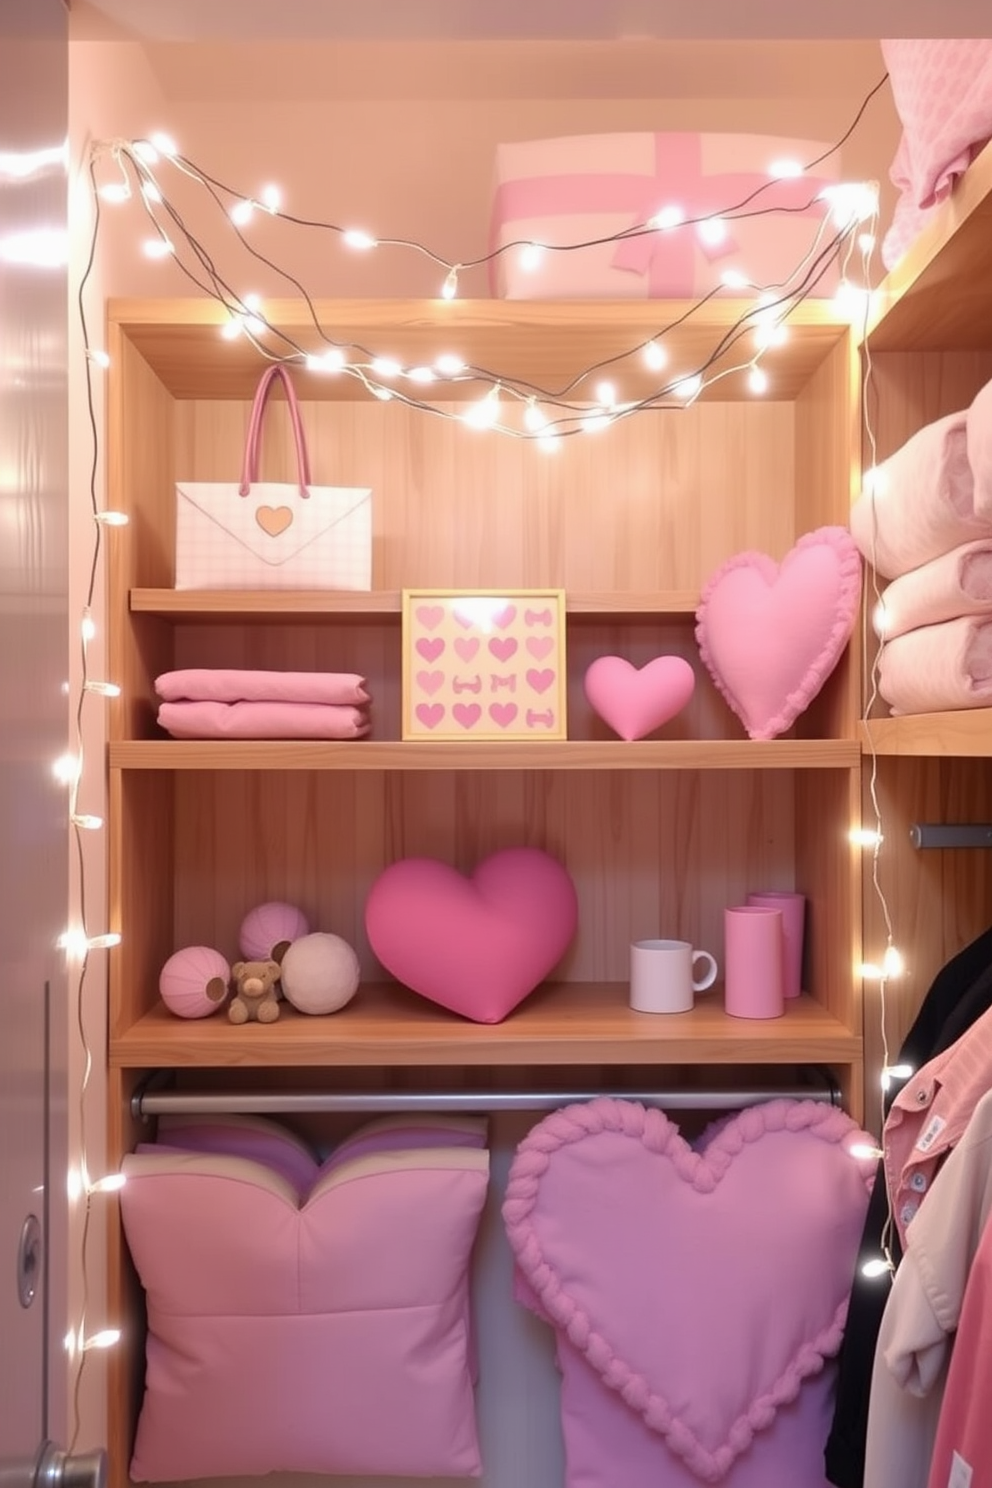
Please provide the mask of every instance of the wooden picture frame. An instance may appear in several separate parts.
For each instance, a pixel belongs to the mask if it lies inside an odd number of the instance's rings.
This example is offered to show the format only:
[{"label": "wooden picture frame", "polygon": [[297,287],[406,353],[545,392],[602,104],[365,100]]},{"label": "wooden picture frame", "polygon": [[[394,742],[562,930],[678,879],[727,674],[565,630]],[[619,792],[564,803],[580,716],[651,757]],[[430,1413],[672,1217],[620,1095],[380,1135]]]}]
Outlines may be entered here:
[{"label": "wooden picture frame", "polygon": [[403,740],[566,739],[567,712],[564,590],[558,589],[451,590],[417,589],[402,591],[403,731]]}]

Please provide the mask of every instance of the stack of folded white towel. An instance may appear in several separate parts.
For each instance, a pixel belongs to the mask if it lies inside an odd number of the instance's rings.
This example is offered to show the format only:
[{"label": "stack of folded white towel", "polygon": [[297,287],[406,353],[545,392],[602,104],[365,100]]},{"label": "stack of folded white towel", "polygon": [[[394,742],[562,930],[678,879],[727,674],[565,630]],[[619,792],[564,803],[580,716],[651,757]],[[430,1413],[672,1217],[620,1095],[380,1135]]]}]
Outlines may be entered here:
[{"label": "stack of folded white towel", "polygon": [[885,642],[879,664],[879,690],[894,715],[992,706],[992,385],[990,381],[977,395],[968,409],[926,425],[876,470],[851,510],[851,533],[861,553],[889,583],[883,591],[874,626]]},{"label": "stack of folded white towel", "polygon": [[348,673],[241,670],[196,668],[168,672],[155,679],[155,690],[162,700],[157,716],[159,725],[176,739],[358,739],[369,733],[369,695],[364,677]]}]

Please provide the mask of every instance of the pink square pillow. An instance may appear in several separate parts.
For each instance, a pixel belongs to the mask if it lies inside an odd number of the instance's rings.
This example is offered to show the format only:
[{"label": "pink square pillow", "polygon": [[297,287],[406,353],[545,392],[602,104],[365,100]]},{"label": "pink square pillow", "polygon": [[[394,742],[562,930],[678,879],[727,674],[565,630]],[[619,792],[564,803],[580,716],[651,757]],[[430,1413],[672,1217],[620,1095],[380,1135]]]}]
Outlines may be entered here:
[{"label": "pink square pillow", "polygon": [[557,1112],[539,1124],[517,1149],[502,1210],[520,1281],[518,1297],[556,1329],[569,1488],[689,1488],[702,1481],[737,1488],[824,1488],[823,1449],[830,1418],[832,1380],[824,1365],[839,1347],[868,1197],[871,1166],[849,1154],[855,1140],[870,1141],[843,1112],[812,1102],[771,1101],[720,1123],[695,1151],[666,1116],[636,1103],[604,1098]]},{"label": "pink square pillow", "polygon": [[267,1166],[244,1157],[168,1151],[135,1154],[125,1158],[121,1206],[125,1235],[146,1296],[148,1327],[145,1387],[130,1472],[136,1482],[288,1472],[370,1475],[476,1476],[480,1471],[467,1321],[469,1262],[488,1185],[488,1153],[476,1147],[433,1147],[358,1156],[317,1179],[303,1200],[291,1182]]}]

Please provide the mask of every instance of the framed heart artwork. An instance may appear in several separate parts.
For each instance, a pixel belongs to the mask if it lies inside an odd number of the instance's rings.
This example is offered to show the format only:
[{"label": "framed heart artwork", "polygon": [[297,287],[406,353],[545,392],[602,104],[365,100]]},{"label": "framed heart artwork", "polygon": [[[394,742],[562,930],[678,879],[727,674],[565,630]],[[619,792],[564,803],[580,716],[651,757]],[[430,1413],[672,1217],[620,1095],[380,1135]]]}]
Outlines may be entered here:
[{"label": "framed heart artwork", "polygon": [[486,591],[404,589],[402,598],[403,696],[402,736],[404,740],[566,739],[565,592],[559,589],[509,589]]}]

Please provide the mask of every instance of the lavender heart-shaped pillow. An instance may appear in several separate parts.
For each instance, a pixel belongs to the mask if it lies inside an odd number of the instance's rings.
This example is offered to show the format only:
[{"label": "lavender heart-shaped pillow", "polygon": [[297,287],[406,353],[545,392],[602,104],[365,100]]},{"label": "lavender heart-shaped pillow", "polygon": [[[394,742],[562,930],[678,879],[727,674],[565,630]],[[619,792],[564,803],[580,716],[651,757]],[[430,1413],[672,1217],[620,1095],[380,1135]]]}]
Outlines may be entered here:
[{"label": "lavender heart-shaped pillow", "polygon": [[861,557],[847,528],[825,526],[802,537],[779,564],[761,552],[745,552],[732,557],[713,574],[704,589],[697,613],[696,636],[702,659],[729,706],[738,715],[752,739],[772,739],[787,730],[818,693],[836,665],[850,637],[859,608],[861,589]]},{"label": "lavender heart-shaped pillow", "polygon": [[[839,1347],[874,1165],[850,1154],[854,1142],[872,1143],[842,1111],[813,1102],[771,1101],[721,1121],[700,1151],[692,1149],[664,1113],[606,1097],[556,1112],[534,1128],[516,1150],[502,1213],[522,1284],[520,1297],[556,1328],[569,1397],[583,1393],[584,1449],[592,1456],[612,1440],[614,1460],[576,1472],[582,1484],[685,1481],[656,1472],[659,1453],[702,1482],[720,1482],[782,1413],[795,1415],[798,1395]],[[822,1439],[808,1443],[801,1471],[794,1441],[788,1473],[757,1462],[757,1481],[799,1488],[822,1484]],[[641,1454],[654,1452],[655,1475],[629,1470],[617,1458],[624,1439]],[[618,1394],[636,1432],[617,1429]],[[583,1369],[583,1379],[570,1378],[570,1361]]]}]

